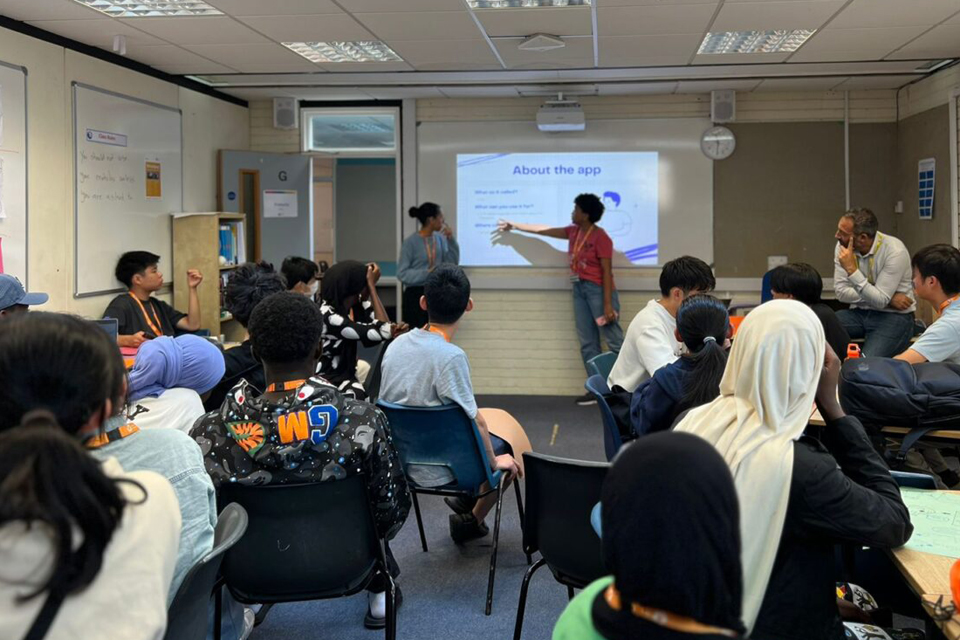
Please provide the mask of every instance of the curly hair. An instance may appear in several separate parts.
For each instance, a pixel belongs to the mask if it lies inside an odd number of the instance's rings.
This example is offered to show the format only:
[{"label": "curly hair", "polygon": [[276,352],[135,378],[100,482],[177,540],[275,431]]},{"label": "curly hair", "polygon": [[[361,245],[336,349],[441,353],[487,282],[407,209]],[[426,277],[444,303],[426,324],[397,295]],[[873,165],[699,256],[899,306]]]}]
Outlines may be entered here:
[{"label": "curly hair", "polygon": [[322,316],[318,305],[302,295],[289,292],[281,292],[267,297],[254,308],[249,320],[248,329],[254,353],[266,364],[280,364],[301,362],[315,355],[319,347],[322,327]]},{"label": "curly hair", "polygon": [[275,271],[272,265],[266,262],[246,263],[237,268],[230,277],[225,288],[225,298],[224,302],[226,309],[246,328],[252,312],[259,302],[268,296],[285,291],[286,287],[282,276]]}]

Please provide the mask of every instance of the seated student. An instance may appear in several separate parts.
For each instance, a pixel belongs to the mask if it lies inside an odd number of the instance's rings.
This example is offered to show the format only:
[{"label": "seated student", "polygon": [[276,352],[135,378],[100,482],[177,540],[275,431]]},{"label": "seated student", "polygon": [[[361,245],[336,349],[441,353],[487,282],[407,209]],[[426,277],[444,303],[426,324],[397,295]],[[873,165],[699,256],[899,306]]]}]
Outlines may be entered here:
[{"label": "seated student", "polygon": [[912,257],[913,285],[916,296],[929,302],[937,309],[939,316],[924,332],[910,348],[895,357],[916,364],[926,362],[944,362],[960,364],[960,278],[960,250],[950,245],[934,244],[920,250]]},{"label": "seated student", "polygon": [[685,299],[678,309],[676,335],[686,347],[686,352],[674,362],[659,369],[650,380],[642,385],[634,392],[631,403],[631,424],[633,437],[670,429],[678,416],[685,411],[711,401],[719,395],[719,385],[727,362],[726,343],[732,332],[726,307],[720,300],[708,294],[698,294]]},{"label": "seated student", "polygon": [[211,390],[222,378],[225,368],[224,359],[219,349],[206,339],[192,335],[184,335],[176,338],[164,337],[154,339],[143,345],[138,352],[129,376],[128,402],[129,406],[128,417],[142,429],[166,428],[189,432],[198,418],[205,414],[201,396]]},{"label": "seated student", "polygon": [[[461,268],[451,264],[440,264],[427,276],[420,304],[428,314],[429,322],[425,329],[415,329],[395,340],[383,357],[380,398],[388,402],[408,406],[420,407],[458,404],[477,425],[485,446],[487,456],[494,469],[505,470],[509,481],[523,472],[513,454],[507,439],[494,435],[495,430],[519,435],[523,448],[529,449],[529,443],[515,419],[504,411],[477,408],[466,354],[452,342],[464,313],[473,310],[469,281]],[[486,535],[489,531],[484,522],[485,516],[496,503],[496,495],[492,493],[471,504],[459,499],[446,499],[447,504],[457,513],[450,515],[450,535],[457,544]]]},{"label": "seated student", "polygon": [[[756,638],[839,640],[845,637],[837,607],[834,547],[840,541],[882,549],[899,547],[910,538],[913,528],[897,484],[873,447],[857,417],[845,415],[836,398],[840,361],[826,342],[820,319],[804,304],[788,300],[775,300],[760,306],[747,316],[737,333],[716,401],[691,410],[674,430],[696,434],[715,446],[731,468],[740,502],[744,581],[743,618],[748,631]],[[814,401],[827,423],[820,441],[804,435]]]},{"label": "seated student", "polygon": [[602,546],[605,563],[614,575],[601,578],[588,585],[571,601],[559,619],[553,633],[553,640],[678,640],[685,638],[709,640],[744,637],[744,626],[741,620],[741,601],[743,589],[738,498],[729,469],[713,447],[701,439],[687,434],[670,432],[651,435],[625,447],[606,476],[601,493]]},{"label": "seated student", "polygon": [[197,288],[204,279],[200,271],[193,269],[187,271],[187,285],[189,289],[189,305],[187,314],[178,311],[165,302],[155,298],[151,295],[163,286],[163,277],[157,267],[160,257],[148,251],[133,251],[122,254],[115,268],[115,276],[129,291],[114,298],[104,311],[103,317],[118,319],[118,344],[122,347],[136,348],[149,339],[164,336],[174,336],[177,330],[191,332],[200,329],[201,317]]},{"label": "seated student", "polygon": [[295,256],[291,256],[284,259],[281,268],[282,275],[285,280],[287,290],[307,296],[312,299],[317,295],[320,283],[319,277],[320,269],[317,263],[305,258]]},{"label": "seated student", "polygon": [[160,640],[166,627],[168,595],[176,564],[181,521],[176,495],[167,480],[150,471],[126,471],[114,457],[99,463],[82,448],[80,438],[98,433],[104,421],[123,405],[124,369],[117,347],[102,329],[77,317],[32,312],[5,319],[0,338],[0,460],[0,638],[122,638],[126,640]]},{"label": "seated student", "polygon": [[339,388],[342,392],[364,400],[367,396],[364,386],[357,379],[358,343],[368,347],[376,346],[407,330],[407,325],[403,323],[391,323],[377,293],[376,284],[380,276],[380,269],[375,263],[365,264],[354,261],[342,261],[337,263],[326,272],[322,281],[320,299],[320,309],[322,316],[322,354],[316,373]]},{"label": "seated student", "polygon": [[29,306],[45,304],[48,300],[48,295],[44,293],[27,293],[23,286],[17,278],[8,274],[0,274],[0,319],[11,315],[28,311]]},{"label": "seated student", "polygon": [[285,290],[284,279],[268,262],[245,263],[233,271],[228,280],[224,291],[225,307],[245,330],[244,341],[239,345],[224,351],[225,371],[223,377],[204,402],[205,411],[215,411],[222,405],[228,391],[243,379],[259,390],[265,388],[262,365],[253,355],[249,334],[246,329],[252,311],[260,301],[271,295]]},{"label": "seated student", "polygon": [[823,287],[822,278],[815,268],[805,263],[792,263],[776,267],[770,273],[770,281],[771,291],[774,299],[794,299],[806,304],[815,314],[822,324],[827,341],[841,361],[846,358],[850,337],[834,311],[821,301]]},{"label": "seated student", "polygon": [[684,299],[698,293],[707,293],[715,289],[716,281],[710,267],[699,258],[684,256],[665,263],[658,280],[662,297],[651,301],[631,321],[619,354],[606,383],[612,391],[625,391],[632,394],[641,383],[651,378],[658,369],[673,362],[679,357],[681,344],[676,337],[676,313]]},{"label": "seated student", "polygon": [[[411,502],[403,472],[383,414],[368,404],[343,395],[327,381],[314,375],[320,354],[321,315],[317,304],[298,294],[288,292],[271,295],[258,304],[250,316],[248,328],[254,354],[262,361],[267,385],[263,394],[242,379],[228,394],[223,407],[204,416],[190,433],[205,452],[205,464],[215,486],[233,482],[246,485],[300,484],[343,479],[361,472],[366,474],[369,496],[379,532],[388,540],[396,535],[408,515]],[[372,629],[385,626],[386,582],[378,576],[370,586],[369,610],[364,624]],[[326,428],[311,423],[306,411],[312,406],[326,406],[337,421]],[[394,562],[391,574],[400,573]]]}]

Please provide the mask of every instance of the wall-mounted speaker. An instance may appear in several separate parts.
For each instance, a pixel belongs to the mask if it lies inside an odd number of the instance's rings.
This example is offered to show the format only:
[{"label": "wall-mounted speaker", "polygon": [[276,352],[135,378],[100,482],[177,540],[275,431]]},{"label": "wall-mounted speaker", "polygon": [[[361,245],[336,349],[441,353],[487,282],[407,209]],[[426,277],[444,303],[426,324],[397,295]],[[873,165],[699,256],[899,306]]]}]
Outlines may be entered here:
[{"label": "wall-mounted speaker", "polygon": [[273,98],[273,128],[280,129],[290,130],[299,128],[298,127],[297,99],[293,98]]},{"label": "wall-mounted speaker", "polygon": [[716,90],[711,92],[711,120],[716,123],[726,123],[735,121],[736,112],[735,101],[736,92],[733,90]]}]

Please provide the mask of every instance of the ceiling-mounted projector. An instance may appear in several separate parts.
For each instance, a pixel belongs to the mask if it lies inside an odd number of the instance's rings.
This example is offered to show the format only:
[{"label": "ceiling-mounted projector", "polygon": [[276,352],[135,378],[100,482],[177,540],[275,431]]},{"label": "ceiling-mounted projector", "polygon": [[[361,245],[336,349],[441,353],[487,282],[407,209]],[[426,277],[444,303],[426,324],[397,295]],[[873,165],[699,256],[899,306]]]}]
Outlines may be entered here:
[{"label": "ceiling-mounted projector", "polygon": [[546,132],[585,131],[585,117],[581,105],[576,100],[563,100],[562,94],[559,99],[554,101],[548,101],[541,106],[536,119],[538,130]]}]

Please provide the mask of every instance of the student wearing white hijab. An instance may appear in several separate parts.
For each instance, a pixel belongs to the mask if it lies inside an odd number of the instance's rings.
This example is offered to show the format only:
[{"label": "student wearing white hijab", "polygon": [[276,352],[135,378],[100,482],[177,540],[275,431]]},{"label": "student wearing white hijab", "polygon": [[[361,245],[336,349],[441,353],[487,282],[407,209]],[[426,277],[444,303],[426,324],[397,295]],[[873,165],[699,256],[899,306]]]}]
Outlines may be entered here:
[{"label": "student wearing white hijab", "polygon": [[[751,312],[739,329],[720,387],[721,395],[711,403],[691,410],[675,429],[696,434],[714,445],[731,468],[740,502],[744,581],[743,620],[752,637],[768,639],[842,639],[844,634],[836,606],[834,545],[842,541],[878,548],[902,546],[912,532],[909,515],[886,465],[873,449],[858,419],[844,414],[836,395],[840,361],[826,344],[822,325],[807,305],[791,300],[774,300]],[[819,440],[804,435],[815,401],[827,423]]]}]

